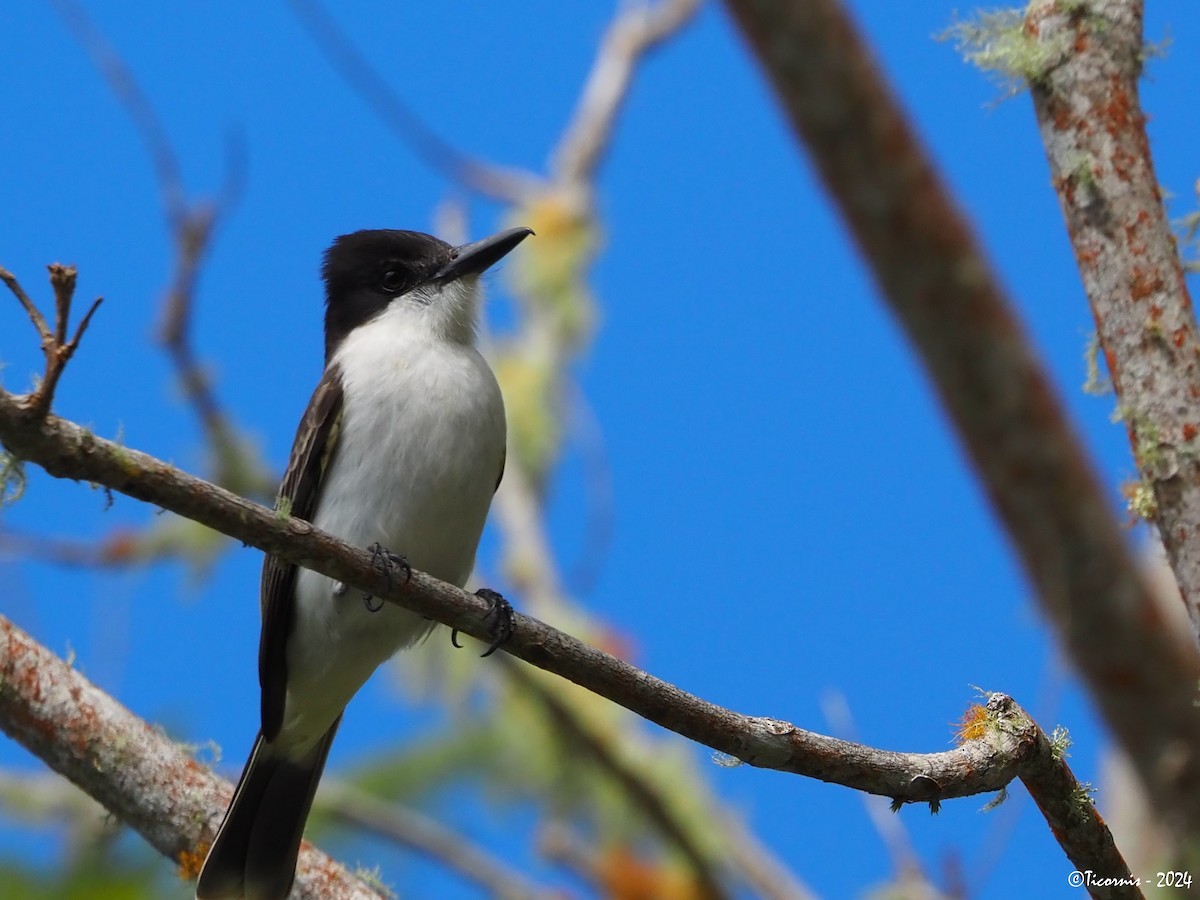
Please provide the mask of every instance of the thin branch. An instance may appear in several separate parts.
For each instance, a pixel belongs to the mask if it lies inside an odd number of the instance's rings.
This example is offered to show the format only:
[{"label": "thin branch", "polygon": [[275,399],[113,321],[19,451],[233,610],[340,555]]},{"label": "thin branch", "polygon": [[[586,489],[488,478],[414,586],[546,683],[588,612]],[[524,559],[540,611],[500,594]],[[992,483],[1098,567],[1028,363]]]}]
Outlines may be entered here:
[{"label": "thin branch", "polygon": [[162,191],[168,219],[173,231],[178,230],[188,215],[180,166],[164,127],[147,95],[120,56],[89,17],[83,7],[74,0],[51,0],[59,16],[113,91],[122,107],[126,110],[146,147],[158,182]]},{"label": "thin branch", "polygon": [[1108,496],[1062,410],[1054,388],[1022,330],[968,224],[942,182],[841,4],[831,0],[727,0],[727,4],[764,68],[793,127],[803,139],[873,271],[884,296],[917,347],[994,505],[1012,538],[1042,606],[1118,739],[1129,749],[1157,807],[1174,828],[1200,836],[1200,753],[1200,722],[1194,704],[1200,657],[1194,646],[1183,646],[1151,611],[1150,592],[1112,512]]},{"label": "thin branch", "polygon": [[[1130,874],[1108,828],[1091,827],[1090,821],[1099,819],[1091,794],[1090,786],[1080,785],[1066,762],[1064,745],[1052,746],[1049,738],[1039,728],[1035,736],[1039,745],[1029,764],[1022,768],[1020,778],[1069,858],[1080,872],[1090,870],[1107,878],[1123,880]],[[1089,889],[1094,897],[1136,896],[1121,890],[1122,885],[1114,885],[1108,892]],[[1080,860],[1092,860],[1086,867]]]},{"label": "thin branch", "polygon": [[317,0],[288,0],[294,13],[318,48],[347,84],[401,140],[411,145],[427,164],[461,186],[484,196],[503,202],[521,203],[542,189],[541,179],[526,171],[496,166],[466,155],[445,141],[424,123],[358,49],[333,18]]},{"label": "thin branch", "polygon": [[554,729],[572,755],[582,752],[617,783],[631,804],[635,805],[661,834],[667,842],[675,847],[689,864],[701,896],[715,900],[726,897],[727,893],[721,886],[714,859],[696,841],[691,832],[670,807],[667,798],[639,772],[620,758],[613,748],[590,730],[572,708],[519,666],[506,659],[502,663],[523,694],[535,697],[554,724]]},{"label": "thin branch", "polygon": [[591,183],[614,134],[616,120],[628,96],[635,72],[645,55],[673,36],[689,22],[699,7],[699,0],[643,0],[626,5],[610,24],[603,38],[573,115],[552,158],[551,169],[556,180],[575,185]]},{"label": "thin branch", "polygon": [[127,530],[115,531],[100,541],[86,541],[20,533],[8,528],[0,528],[0,559],[6,556],[39,559],[59,565],[81,567],[125,567],[148,558],[140,536]]},{"label": "thin branch", "polygon": [[580,556],[568,567],[565,580],[574,593],[586,595],[594,589],[611,546],[614,532],[614,491],[612,468],[602,431],[594,410],[577,383],[572,382],[564,387],[569,397],[570,421],[582,462],[585,499],[585,517]]},{"label": "thin branch", "polygon": [[[889,810],[888,806],[881,798],[865,795],[861,798],[867,816],[887,851],[895,871],[893,882],[914,886],[918,882],[923,889],[917,893],[934,893],[935,889],[913,845],[903,821]],[[822,710],[834,733],[846,739],[855,739],[857,731],[848,702],[842,692],[827,692],[821,701]]]},{"label": "thin branch", "polygon": [[519,872],[434,820],[415,811],[396,804],[383,802],[371,794],[343,783],[323,782],[316,800],[318,810],[342,822],[423,854],[502,900],[551,900],[562,896],[560,892],[538,886],[530,882]]},{"label": "thin branch", "polygon": [[38,308],[29,297],[15,276],[5,268],[0,267],[0,278],[17,299],[37,331],[43,347],[52,340],[53,336],[48,324]]},{"label": "thin branch", "polygon": [[[2,616],[0,621],[0,728],[135,829],[153,848],[179,863],[182,877],[193,878],[232,792],[232,785],[200,766],[184,747],[166,738],[158,728],[144,722]],[[302,853],[294,898],[309,900],[381,900],[379,896],[322,853],[309,845]]]},{"label": "thin branch", "polygon": [[[895,803],[938,801],[1001,789],[1048,745],[1038,729],[1009,698],[994,694],[988,705],[996,724],[952,750],[927,755],[884,751],[808,732],[782,720],[740,714],[703,700],[525,615],[514,614],[515,633],[502,649],[527,662],[564,677],[672,731],[752,765],[800,774],[893,798]],[[410,581],[397,585],[374,565],[370,554],[320,532],[307,522],[285,517],[137,451],[116,445],[52,414],[30,427],[18,398],[0,389],[0,440],[14,456],[37,463],[53,476],[93,482],[183,515],[289,562],[314,571],[486,641],[488,634],[488,604],[483,599],[414,570]],[[1083,820],[1075,827],[1106,829],[1095,817]]]},{"label": "thin branch", "polygon": [[726,822],[725,838],[731,863],[740,876],[760,900],[816,900],[817,895],[797,878],[758,838],[744,823],[736,819]]}]

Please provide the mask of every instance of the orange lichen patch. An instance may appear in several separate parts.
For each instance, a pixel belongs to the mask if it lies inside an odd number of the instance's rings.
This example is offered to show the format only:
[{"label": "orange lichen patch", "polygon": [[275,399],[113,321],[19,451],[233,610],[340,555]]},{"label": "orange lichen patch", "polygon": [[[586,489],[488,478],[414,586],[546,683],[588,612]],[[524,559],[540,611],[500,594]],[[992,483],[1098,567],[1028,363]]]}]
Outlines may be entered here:
[{"label": "orange lichen patch", "polygon": [[179,877],[183,880],[191,881],[198,877],[209,848],[207,844],[203,844],[193,851],[185,850],[180,852],[177,860]]},{"label": "orange lichen patch", "polygon": [[1073,123],[1069,106],[1064,102],[1060,102],[1055,104],[1053,115],[1055,128],[1060,131],[1064,131],[1071,127]]},{"label": "orange lichen patch", "polygon": [[1082,266],[1092,267],[1100,255],[1095,247],[1089,246],[1085,248],[1080,244],[1076,244],[1076,258],[1078,263]]},{"label": "orange lichen patch", "polygon": [[1195,440],[1198,434],[1200,434],[1200,429],[1193,423],[1185,423],[1182,427],[1182,433],[1184,440],[1190,442]]},{"label": "orange lichen patch", "polygon": [[607,897],[617,900],[690,900],[702,897],[703,892],[693,878],[677,869],[661,864],[653,864],[640,859],[623,846],[603,852],[599,857],[596,873]]},{"label": "orange lichen patch", "polygon": [[956,743],[960,745],[969,741],[979,739],[985,735],[989,726],[989,719],[987,709],[982,704],[973,704],[965,710],[962,717],[957,724],[955,735]]},{"label": "orange lichen patch", "polygon": [[[1136,301],[1140,301],[1161,292],[1164,287],[1163,278],[1156,272],[1134,267],[1133,278],[1130,287],[1130,298]],[[1162,308],[1154,304],[1150,310],[1150,317],[1157,322],[1162,316]]]},{"label": "orange lichen patch", "polygon": [[1177,349],[1181,349],[1186,341],[1187,337],[1187,326],[1181,326],[1172,331],[1172,343]]},{"label": "orange lichen patch", "polygon": [[1106,101],[1100,110],[1108,121],[1109,132],[1115,137],[1129,132],[1133,117],[1131,113],[1133,105],[1122,76],[1118,74],[1113,74],[1110,79],[1109,89],[1106,95]]}]

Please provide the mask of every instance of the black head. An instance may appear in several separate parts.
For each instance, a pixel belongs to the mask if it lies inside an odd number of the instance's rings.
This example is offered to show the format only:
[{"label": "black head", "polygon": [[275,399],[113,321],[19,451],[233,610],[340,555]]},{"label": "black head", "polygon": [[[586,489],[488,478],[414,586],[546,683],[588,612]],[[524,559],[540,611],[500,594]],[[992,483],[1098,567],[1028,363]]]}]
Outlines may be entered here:
[{"label": "black head", "polygon": [[325,346],[327,362],[344,337],[355,328],[373,319],[395,299],[433,282],[446,282],[482,272],[503,257],[533,231],[516,227],[471,244],[455,247],[428,234],[398,230],[365,230],[338,237],[326,252],[322,272],[326,290]]}]

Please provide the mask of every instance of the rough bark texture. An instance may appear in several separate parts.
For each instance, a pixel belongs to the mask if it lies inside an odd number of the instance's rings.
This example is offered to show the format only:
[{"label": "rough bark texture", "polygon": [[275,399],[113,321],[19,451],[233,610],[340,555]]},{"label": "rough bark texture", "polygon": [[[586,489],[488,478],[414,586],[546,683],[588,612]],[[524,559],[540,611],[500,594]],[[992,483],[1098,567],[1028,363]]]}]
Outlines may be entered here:
[{"label": "rough bark texture", "polygon": [[[121,705],[4,618],[0,617],[0,728],[139,832],[155,849],[178,862],[182,878],[194,878],[232,792],[232,786],[195,761],[186,750]],[[380,900],[380,895],[366,888],[339,864],[307,845],[301,856],[301,871],[293,896],[297,900]]]},{"label": "rough bark texture", "polygon": [[1060,2],[1035,2],[1026,16],[1026,34],[1048,48],[1062,48],[1058,60],[1030,84],[1039,127],[1101,343],[1143,483],[1153,488],[1154,509],[1147,512],[1157,524],[1196,633],[1200,635],[1200,420],[1200,356],[1193,308],[1154,170],[1138,89],[1143,50],[1142,8],[1139,2],[1113,0],[1076,5],[1068,12]]},{"label": "rough bark texture", "polygon": [[964,216],[952,200],[844,10],[833,0],[726,0],[872,268],[884,296],[916,346],[994,506],[1014,542],[1043,607],[1118,740],[1129,749],[1155,805],[1174,828],[1194,838],[1200,834],[1200,718],[1193,703],[1200,665],[1195,646],[1183,646],[1162,623],[1103,488],[1066,419],[1051,383],[1021,329]]}]

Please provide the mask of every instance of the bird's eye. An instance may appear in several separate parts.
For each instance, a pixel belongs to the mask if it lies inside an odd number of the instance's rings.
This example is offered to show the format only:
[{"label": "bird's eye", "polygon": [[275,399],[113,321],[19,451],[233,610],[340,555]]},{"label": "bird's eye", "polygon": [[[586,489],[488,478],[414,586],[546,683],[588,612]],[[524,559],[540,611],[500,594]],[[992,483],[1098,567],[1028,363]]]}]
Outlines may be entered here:
[{"label": "bird's eye", "polygon": [[402,287],[404,280],[403,274],[400,270],[390,269],[384,272],[380,280],[380,285],[385,291],[392,292],[398,291]]}]

